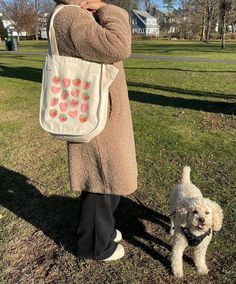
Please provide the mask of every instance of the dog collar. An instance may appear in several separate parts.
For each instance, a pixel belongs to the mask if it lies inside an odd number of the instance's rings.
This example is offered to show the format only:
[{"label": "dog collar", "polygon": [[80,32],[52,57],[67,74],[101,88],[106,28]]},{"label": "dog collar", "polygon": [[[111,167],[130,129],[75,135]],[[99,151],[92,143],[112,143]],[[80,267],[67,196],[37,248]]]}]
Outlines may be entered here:
[{"label": "dog collar", "polygon": [[203,235],[197,236],[193,235],[188,228],[185,228],[181,227],[183,233],[187,240],[189,245],[192,246],[196,246],[200,244],[205,238],[206,237],[210,235],[211,233],[211,229],[210,229],[205,233]]}]

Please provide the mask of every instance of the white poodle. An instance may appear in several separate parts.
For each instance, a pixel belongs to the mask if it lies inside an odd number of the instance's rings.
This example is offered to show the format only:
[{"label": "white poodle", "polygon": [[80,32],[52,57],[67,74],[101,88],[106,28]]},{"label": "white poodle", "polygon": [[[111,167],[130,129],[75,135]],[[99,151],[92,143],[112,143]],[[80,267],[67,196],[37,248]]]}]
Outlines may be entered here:
[{"label": "white poodle", "polygon": [[171,220],[171,228],[170,232],[174,237],[172,251],[172,257],[171,264],[173,273],[175,277],[183,277],[183,253],[187,246],[194,246],[194,262],[197,269],[200,274],[207,274],[208,270],[205,259],[207,248],[212,238],[212,231],[218,231],[222,228],[223,212],[220,206],[215,202],[203,197],[201,192],[190,180],[190,167],[185,167],[183,171],[182,181],[175,187],[170,196],[170,204],[171,212],[170,216]]}]

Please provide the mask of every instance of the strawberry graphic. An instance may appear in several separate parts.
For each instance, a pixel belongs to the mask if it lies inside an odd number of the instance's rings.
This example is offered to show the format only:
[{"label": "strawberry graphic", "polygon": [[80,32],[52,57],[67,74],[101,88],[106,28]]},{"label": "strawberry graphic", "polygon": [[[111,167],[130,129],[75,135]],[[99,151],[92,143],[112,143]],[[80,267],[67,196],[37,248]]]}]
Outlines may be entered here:
[{"label": "strawberry graphic", "polygon": [[57,85],[60,83],[60,78],[55,76],[52,80],[53,83]]},{"label": "strawberry graphic", "polygon": [[80,115],[79,119],[81,123],[85,123],[88,119],[89,118],[85,115]]},{"label": "strawberry graphic", "polygon": [[59,119],[61,122],[65,122],[67,120],[67,116],[65,114],[61,114],[59,115]]},{"label": "strawberry graphic", "polygon": [[79,90],[75,88],[71,91],[71,95],[74,97],[77,97],[79,94]]},{"label": "strawberry graphic", "polygon": [[71,83],[70,79],[66,78],[64,78],[63,81],[63,83],[65,87],[69,87]]},{"label": "strawberry graphic", "polygon": [[84,92],[86,93],[82,93],[81,97],[83,98],[81,99],[88,100],[89,100],[90,97],[88,93]]},{"label": "strawberry graphic", "polygon": [[74,108],[76,108],[78,105],[79,104],[78,100],[73,99],[72,101],[71,99],[70,105]]},{"label": "strawberry graphic", "polygon": [[86,90],[88,90],[90,88],[91,84],[90,82],[85,82],[87,83],[84,83],[83,89]]},{"label": "strawberry graphic", "polygon": [[73,81],[73,85],[77,87],[80,86],[81,82],[81,80],[79,79],[74,79]]},{"label": "strawberry graphic", "polygon": [[89,108],[89,104],[85,103],[84,103],[82,104],[81,105],[81,112],[87,112]]},{"label": "strawberry graphic", "polygon": [[59,105],[62,112],[65,112],[66,111],[68,106],[67,103],[60,103],[60,105]]},{"label": "strawberry graphic", "polygon": [[53,118],[55,118],[56,117],[58,113],[56,109],[53,109],[49,110],[49,115]]},{"label": "strawberry graphic", "polygon": [[74,117],[75,119],[78,113],[78,111],[76,110],[71,111],[69,112],[69,116],[74,119]]},{"label": "strawberry graphic", "polygon": [[54,97],[50,100],[50,106],[56,106],[58,103],[59,99]]},{"label": "strawberry graphic", "polygon": [[67,90],[63,90],[62,95],[61,93],[61,97],[64,101],[65,100],[68,98],[69,95],[69,92]]},{"label": "strawberry graphic", "polygon": [[55,94],[59,93],[60,89],[60,87],[57,87],[53,85],[51,88],[52,93]]}]

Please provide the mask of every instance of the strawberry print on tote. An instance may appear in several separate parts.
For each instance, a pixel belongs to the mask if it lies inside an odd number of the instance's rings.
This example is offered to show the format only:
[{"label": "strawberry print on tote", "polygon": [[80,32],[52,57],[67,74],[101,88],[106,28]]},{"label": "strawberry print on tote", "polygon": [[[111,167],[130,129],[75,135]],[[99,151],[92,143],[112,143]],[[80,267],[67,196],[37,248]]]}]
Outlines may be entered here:
[{"label": "strawberry print on tote", "polygon": [[65,100],[69,97],[69,92],[67,90],[63,90],[63,92],[61,93],[61,97],[64,101]]},{"label": "strawberry print on tote", "polygon": [[81,123],[83,123],[87,122],[88,118],[86,115],[80,115],[79,119]]},{"label": "strawberry print on tote", "polygon": [[53,76],[52,82],[56,85],[58,85],[60,82],[60,78],[55,76],[54,78]]},{"label": "strawberry print on tote", "polygon": [[70,79],[66,78],[64,78],[63,81],[64,86],[68,88],[69,87],[71,83]]},{"label": "strawberry print on tote", "polygon": [[56,117],[58,113],[56,109],[51,109],[50,111],[49,109],[49,114],[51,118],[55,118]]},{"label": "strawberry print on tote", "polygon": [[62,78],[55,75],[52,79],[52,83],[51,87],[52,96],[49,100],[49,108],[48,112],[49,116],[53,119],[57,118],[61,123],[69,122],[73,120],[82,123],[86,123],[88,120],[89,103],[90,95],[89,90],[91,87],[91,82],[87,81],[83,81],[79,78],[71,79],[66,77]]},{"label": "strawberry print on tote", "polygon": [[85,92],[81,94],[81,98],[84,100],[88,101],[90,99],[90,95],[86,92]]},{"label": "strawberry print on tote", "polygon": [[74,86],[79,87],[81,84],[81,80],[79,79],[74,79],[72,82]]},{"label": "strawberry print on tote", "polygon": [[90,82],[85,82],[83,88],[84,90],[88,90],[90,88],[91,84]]},{"label": "strawberry print on tote", "polygon": [[50,101],[50,106],[56,106],[58,104],[59,100],[58,98],[53,97]]},{"label": "strawberry print on tote", "polygon": [[60,87],[54,86],[54,84],[51,88],[52,93],[54,94],[58,94],[60,91],[61,90]]},{"label": "strawberry print on tote", "polygon": [[89,104],[88,103],[85,103],[81,104],[81,108],[80,106],[81,112],[83,112],[84,113],[88,111],[89,107]]},{"label": "strawberry print on tote", "polygon": [[67,116],[65,114],[61,114],[59,115],[59,119],[62,123],[63,122],[67,121]]},{"label": "strawberry print on tote", "polygon": [[78,113],[78,111],[76,110],[71,111],[69,112],[69,116],[74,119],[77,117]]},{"label": "strawberry print on tote", "polygon": [[78,97],[79,93],[79,90],[75,88],[73,88],[72,92],[71,90],[71,95],[74,97]]}]

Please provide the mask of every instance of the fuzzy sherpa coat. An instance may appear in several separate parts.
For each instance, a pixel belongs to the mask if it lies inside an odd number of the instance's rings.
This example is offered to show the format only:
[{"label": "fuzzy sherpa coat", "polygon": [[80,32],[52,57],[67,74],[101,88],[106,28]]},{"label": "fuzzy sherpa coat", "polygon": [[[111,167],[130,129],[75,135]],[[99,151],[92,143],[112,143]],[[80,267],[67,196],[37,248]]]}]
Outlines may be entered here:
[{"label": "fuzzy sherpa coat", "polygon": [[[126,82],[124,70],[122,61],[130,56],[131,46],[131,36],[128,16],[127,12],[120,8],[113,5],[107,5],[97,10],[98,18],[97,22],[93,20],[89,14],[80,8],[72,7],[65,7],[55,16],[54,25],[60,55],[82,58],[89,61],[112,64],[119,69],[119,73],[109,89],[109,116],[104,131],[88,143],[81,144],[68,142],[68,155],[69,171],[72,190],[77,191],[86,191],[97,193],[120,195],[127,195],[133,193],[137,187],[137,170],[134,139],[133,134],[131,115]],[[81,0],[54,0],[58,4],[79,4]]]}]

